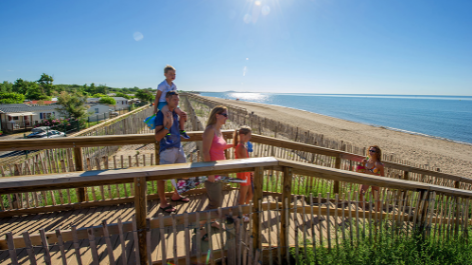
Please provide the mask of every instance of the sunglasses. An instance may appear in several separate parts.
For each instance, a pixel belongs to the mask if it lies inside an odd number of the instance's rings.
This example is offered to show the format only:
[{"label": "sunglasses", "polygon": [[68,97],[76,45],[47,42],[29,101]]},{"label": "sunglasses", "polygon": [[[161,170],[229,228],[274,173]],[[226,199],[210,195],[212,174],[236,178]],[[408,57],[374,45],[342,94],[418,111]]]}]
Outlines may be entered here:
[{"label": "sunglasses", "polygon": [[374,153],[376,153],[376,150],[369,150],[369,152]]},{"label": "sunglasses", "polygon": [[221,115],[227,118],[228,116],[228,114],[226,113],[222,113],[218,114]]}]

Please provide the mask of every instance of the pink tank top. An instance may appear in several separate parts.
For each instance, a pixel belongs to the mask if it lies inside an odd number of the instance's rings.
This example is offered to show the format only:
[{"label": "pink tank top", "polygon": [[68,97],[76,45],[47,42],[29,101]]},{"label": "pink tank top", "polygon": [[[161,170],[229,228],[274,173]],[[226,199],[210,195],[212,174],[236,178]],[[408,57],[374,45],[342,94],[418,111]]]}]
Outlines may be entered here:
[{"label": "pink tank top", "polygon": [[210,157],[211,161],[224,160],[226,160],[224,149],[225,151],[226,147],[227,144],[225,140],[222,136],[218,137],[219,136],[214,135],[210,149]]}]

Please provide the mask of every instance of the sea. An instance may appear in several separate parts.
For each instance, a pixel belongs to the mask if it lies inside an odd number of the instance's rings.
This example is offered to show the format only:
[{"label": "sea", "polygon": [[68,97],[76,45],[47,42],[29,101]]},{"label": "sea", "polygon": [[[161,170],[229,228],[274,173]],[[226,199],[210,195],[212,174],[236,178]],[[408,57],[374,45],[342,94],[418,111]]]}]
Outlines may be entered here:
[{"label": "sea", "polygon": [[266,93],[215,92],[204,92],[200,95],[228,99],[237,99],[244,101],[282,106],[306,111],[351,121],[419,135],[444,139],[463,143],[472,144],[472,96],[451,96],[397,95],[338,94]]}]

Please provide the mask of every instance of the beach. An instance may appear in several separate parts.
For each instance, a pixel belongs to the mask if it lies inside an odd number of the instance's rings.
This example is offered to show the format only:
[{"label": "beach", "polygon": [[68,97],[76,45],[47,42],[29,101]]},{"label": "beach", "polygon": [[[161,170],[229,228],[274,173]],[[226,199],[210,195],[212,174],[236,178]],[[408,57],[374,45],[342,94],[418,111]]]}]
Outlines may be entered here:
[{"label": "beach", "polygon": [[360,147],[372,145],[378,145],[385,154],[393,154],[403,160],[435,168],[439,168],[441,172],[464,177],[472,178],[472,145],[441,139],[425,136],[406,133],[340,119],[296,109],[272,105],[223,99],[214,97],[207,97],[211,99],[217,100],[223,104],[238,106],[244,108],[251,112],[259,116],[280,121],[282,123],[290,124],[315,133],[324,134],[325,136],[335,140],[348,142]]}]

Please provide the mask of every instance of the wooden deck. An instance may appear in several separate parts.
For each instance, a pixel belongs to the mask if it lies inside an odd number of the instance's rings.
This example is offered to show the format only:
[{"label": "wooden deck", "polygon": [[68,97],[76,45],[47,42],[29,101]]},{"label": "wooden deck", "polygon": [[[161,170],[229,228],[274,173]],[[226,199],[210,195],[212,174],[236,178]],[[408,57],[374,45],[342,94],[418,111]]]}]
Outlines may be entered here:
[{"label": "wooden deck", "polygon": [[[134,204],[129,204],[53,213],[0,219],[0,233],[11,232],[17,236],[21,236],[23,232],[27,231],[31,234],[38,233],[38,230],[44,228],[46,232],[52,232],[57,229],[68,230],[73,226],[77,228],[100,226],[103,219],[107,220],[108,224],[117,223],[119,218],[124,222],[132,221],[134,214]],[[153,260],[162,260],[162,235],[165,239],[166,258],[173,260],[174,246],[177,247],[177,256],[182,258],[186,255],[184,247],[185,226],[177,225],[175,234],[172,226],[151,230],[151,247]],[[309,211],[305,215],[291,213],[290,230],[289,240],[291,245],[297,242],[302,246],[304,235],[310,242],[314,231],[318,239],[320,233],[327,238],[326,223],[326,215],[318,219],[316,211],[313,216]],[[277,232],[280,221],[280,215],[278,211],[268,211],[264,211],[261,218],[262,230],[262,243],[265,247],[278,245],[279,236]],[[172,203],[178,210],[177,214],[198,212],[204,210],[208,202],[204,194],[190,196],[191,201],[187,203]],[[127,264],[135,264],[134,241],[133,232],[125,233]],[[90,250],[90,243],[88,239],[80,240],[80,250],[82,257],[82,264],[92,264],[92,254]],[[110,264],[105,242],[105,238],[101,237],[96,239],[100,264]],[[117,264],[123,264],[119,235],[114,235],[110,237],[114,248],[113,252]],[[219,255],[221,247],[220,229],[212,228],[211,235],[214,255]],[[73,242],[65,242],[64,246],[67,258],[67,264],[78,264],[75,255]],[[225,191],[223,207],[230,207],[235,205],[238,194],[237,190]],[[159,210],[159,200],[148,201],[148,217],[155,218],[163,212]],[[52,264],[63,264],[60,255],[60,250],[58,245],[49,245]],[[193,223],[188,226],[190,233],[190,244],[193,251],[192,255],[196,255],[196,241],[197,235],[193,229],[197,224]],[[17,249],[19,264],[31,264],[26,249]],[[39,265],[44,263],[44,248],[40,246],[33,246],[34,252]],[[244,223],[242,231],[243,241],[251,242],[249,238],[251,232],[251,223]],[[9,251],[1,251],[0,256],[0,265],[10,264]],[[334,234],[334,223],[344,224],[340,215],[337,220],[330,218],[331,234]],[[208,243],[200,241],[202,255],[207,252]],[[265,196],[263,202],[276,202],[272,196]],[[227,233],[223,231],[223,241],[228,245]],[[273,251],[275,261],[277,258],[277,252]],[[335,206],[331,203],[331,207]]]}]

